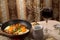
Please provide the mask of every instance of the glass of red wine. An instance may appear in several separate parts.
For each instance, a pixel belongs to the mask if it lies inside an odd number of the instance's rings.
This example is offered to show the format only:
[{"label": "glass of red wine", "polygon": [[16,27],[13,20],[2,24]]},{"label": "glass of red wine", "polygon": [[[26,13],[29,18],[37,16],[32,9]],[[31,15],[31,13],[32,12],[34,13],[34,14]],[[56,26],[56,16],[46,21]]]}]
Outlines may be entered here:
[{"label": "glass of red wine", "polygon": [[48,23],[48,19],[52,19],[53,17],[53,13],[52,9],[48,8],[44,8],[41,12],[41,16],[46,20],[46,23]]},{"label": "glass of red wine", "polygon": [[[53,13],[52,9],[48,8],[44,8],[41,12],[41,15],[44,21],[45,19],[46,22],[46,26],[48,22],[48,19],[52,19],[53,17]],[[47,27],[45,31],[46,31],[47,34],[48,30]]]}]

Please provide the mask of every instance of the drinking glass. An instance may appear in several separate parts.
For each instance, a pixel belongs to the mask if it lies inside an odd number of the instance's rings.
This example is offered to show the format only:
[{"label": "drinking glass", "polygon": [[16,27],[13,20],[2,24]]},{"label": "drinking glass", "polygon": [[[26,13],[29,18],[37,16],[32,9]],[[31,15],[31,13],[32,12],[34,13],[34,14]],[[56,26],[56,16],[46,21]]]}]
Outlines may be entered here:
[{"label": "drinking glass", "polygon": [[33,29],[33,34],[32,32],[34,40],[42,40],[43,38],[43,27],[40,25],[35,25]]}]

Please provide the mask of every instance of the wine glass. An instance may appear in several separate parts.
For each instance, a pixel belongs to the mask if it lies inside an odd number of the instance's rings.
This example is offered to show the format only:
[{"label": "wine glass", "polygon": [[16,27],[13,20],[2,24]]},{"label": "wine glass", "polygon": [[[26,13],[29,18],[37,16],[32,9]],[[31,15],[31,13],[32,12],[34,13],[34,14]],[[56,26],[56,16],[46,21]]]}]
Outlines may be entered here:
[{"label": "wine glass", "polygon": [[[46,22],[46,25],[49,25],[47,23],[49,22],[47,21],[53,17],[53,11],[49,8],[45,8],[41,11],[41,15]],[[48,31],[47,26],[45,30],[47,34]]]}]

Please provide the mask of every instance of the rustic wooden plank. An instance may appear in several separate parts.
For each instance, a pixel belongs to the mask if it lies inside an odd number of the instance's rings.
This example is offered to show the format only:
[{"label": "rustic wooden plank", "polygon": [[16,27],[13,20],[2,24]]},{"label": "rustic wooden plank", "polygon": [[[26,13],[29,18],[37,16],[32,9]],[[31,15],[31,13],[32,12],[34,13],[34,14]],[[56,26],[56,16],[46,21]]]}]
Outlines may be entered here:
[{"label": "rustic wooden plank", "polygon": [[2,18],[2,22],[5,22],[9,20],[9,14],[8,7],[7,0],[2,0],[4,1],[0,0],[1,1],[1,5],[0,6],[1,6]]},{"label": "rustic wooden plank", "polygon": [[16,0],[17,7],[18,13],[18,18],[21,19],[26,20],[26,10],[25,3],[26,5],[25,0]]},{"label": "rustic wooden plank", "polygon": [[0,22],[2,22],[2,16],[1,9],[1,5],[0,7]]}]

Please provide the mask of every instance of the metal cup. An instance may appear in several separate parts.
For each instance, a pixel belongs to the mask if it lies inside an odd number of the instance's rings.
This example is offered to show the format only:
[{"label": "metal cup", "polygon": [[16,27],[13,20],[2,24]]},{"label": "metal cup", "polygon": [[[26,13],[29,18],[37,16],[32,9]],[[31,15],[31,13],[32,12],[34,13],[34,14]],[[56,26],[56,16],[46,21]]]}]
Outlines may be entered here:
[{"label": "metal cup", "polygon": [[34,40],[42,40],[43,38],[43,27],[40,25],[35,25],[33,28],[33,34]]}]

